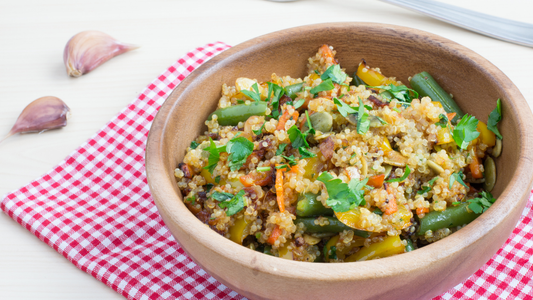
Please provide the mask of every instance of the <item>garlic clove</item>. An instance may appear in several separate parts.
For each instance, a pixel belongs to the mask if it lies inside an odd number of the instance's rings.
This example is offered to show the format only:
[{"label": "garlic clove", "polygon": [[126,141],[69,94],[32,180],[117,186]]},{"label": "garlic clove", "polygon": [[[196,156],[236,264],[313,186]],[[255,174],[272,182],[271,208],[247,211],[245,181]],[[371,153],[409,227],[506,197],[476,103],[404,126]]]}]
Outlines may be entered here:
[{"label": "garlic clove", "polygon": [[0,141],[1,142],[12,135],[19,133],[37,132],[41,132],[52,129],[60,128],[67,125],[67,119],[71,109],[59,98],[51,96],[46,96],[35,100],[28,105],[21,113],[8,135],[1,140]]},{"label": "garlic clove", "polygon": [[67,43],[64,50],[64,62],[69,76],[74,77],[78,77],[91,71],[108,60],[116,56],[138,48],[138,46],[119,42],[107,34],[99,31],[85,31],[77,34],[70,39]]}]

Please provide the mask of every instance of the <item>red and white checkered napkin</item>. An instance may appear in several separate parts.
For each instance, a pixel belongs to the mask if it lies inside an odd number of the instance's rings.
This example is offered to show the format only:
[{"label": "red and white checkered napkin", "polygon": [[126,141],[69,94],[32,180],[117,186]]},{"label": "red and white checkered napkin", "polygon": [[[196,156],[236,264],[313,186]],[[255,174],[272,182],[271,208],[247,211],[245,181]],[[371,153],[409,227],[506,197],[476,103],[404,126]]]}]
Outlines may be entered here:
[{"label": "red and white checkered napkin", "polygon": [[[0,208],[8,215],[64,256],[76,266],[130,299],[243,299],[239,295],[214,279],[187,257],[165,226],[152,200],[146,180],[144,164],[144,150],[150,125],[158,109],[169,94],[184,78],[205,61],[230,47],[224,43],[219,42],[192,50],[171,66],[148,86],[137,98],[90,139],[51,171],[22,188],[3,197]],[[467,280],[436,299],[507,298],[532,299],[533,226],[529,225],[533,217],[531,199],[521,221],[507,242],[490,261]]]}]

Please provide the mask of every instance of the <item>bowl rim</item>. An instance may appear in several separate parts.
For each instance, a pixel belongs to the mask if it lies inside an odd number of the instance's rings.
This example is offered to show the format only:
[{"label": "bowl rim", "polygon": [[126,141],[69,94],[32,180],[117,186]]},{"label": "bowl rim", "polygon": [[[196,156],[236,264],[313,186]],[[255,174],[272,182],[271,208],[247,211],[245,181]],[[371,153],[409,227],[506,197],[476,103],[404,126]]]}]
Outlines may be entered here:
[{"label": "bowl rim", "polygon": [[[480,55],[457,43],[432,33],[407,27],[380,23],[358,22],[339,22],[314,24],[290,28],[260,36],[244,42],[224,51],[203,64],[184,79],[174,90],[161,107],[153,122],[148,138],[146,152],[146,170],[149,186],[158,209],[170,209],[179,215],[172,216],[172,221],[181,224],[198,223],[197,228],[181,228],[190,234],[207,236],[198,241],[206,247],[214,249],[233,263],[248,267],[251,260],[259,259],[265,262],[254,266],[260,271],[278,276],[303,279],[318,279],[328,282],[351,281],[385,277],[404,274],[413,270],[421,270],[427,268],[442,258],[450,256],[467,246],[474,244],[488,234],[492,228],[504,222],[505,218],[519,209],[522,213],[533,182],[533,161],[529,155],[533,149],[533,133],[527,130],[528,124],[533,125],[531,112],[526,101],[518,89],[502,71]],[[186,90],[187,86],[197,80],[201,80],[225,61],[230,60],[241,51],[253,52],[271,39],[304,31],[323,29],[325,27],[336,29],[348,29],[354,27],[378,28],[400,32],[435,43],[448,50],[464,56],[493,76],[494,80],[503,85],[510,96],[506,103],[516,113],[519,124],[517,137],[523,138],[517,143],[520,148],[518,165],[510,180],[509,184],[498,197],[507,201],[498,201],[488,210],[474,221],[445,239],[408,253],[376,260],[340,264],[310,263],[286,260],[262,254],[237,244],[221,236],[198,220],[193,214],[187,210],[174,190],[163,161],[163,138],[170,113],[180,102],[180,94]],[[489,228],[477,226],[483,220],[488,220],[495,225]],[[354,272],[354,263],[357,263],[357,272]],[[304,268],[310,272],[301,272]],[[221,248],[220,243],[226,243]]]}]

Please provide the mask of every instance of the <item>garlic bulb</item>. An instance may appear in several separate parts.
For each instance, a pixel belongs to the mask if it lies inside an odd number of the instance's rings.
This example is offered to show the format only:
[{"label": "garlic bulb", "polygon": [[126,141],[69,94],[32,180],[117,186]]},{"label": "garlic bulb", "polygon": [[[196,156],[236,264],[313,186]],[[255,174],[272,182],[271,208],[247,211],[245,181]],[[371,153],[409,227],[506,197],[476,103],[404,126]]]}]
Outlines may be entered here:
[{"label": "garlic bulb", "polygon": [[68,106],[59,98],[51,96],[45,96],[37,99],[30,103],[21,113],[8,135],[1,140],[0,142],[17,133],[37,132],[41,132],[52,129],[63,127],[67,125],[67,120],[70,110]]},{"label": "garlic bulb", "polygon": [[100,31],[85,31],[77,34],[70,39],[67,43],[64,50],[64,62],[69,76],[78,77],[91,71],[108,60],[116,56],[137,48],[138,46],[122,43],[116,40],[110,36]]}]

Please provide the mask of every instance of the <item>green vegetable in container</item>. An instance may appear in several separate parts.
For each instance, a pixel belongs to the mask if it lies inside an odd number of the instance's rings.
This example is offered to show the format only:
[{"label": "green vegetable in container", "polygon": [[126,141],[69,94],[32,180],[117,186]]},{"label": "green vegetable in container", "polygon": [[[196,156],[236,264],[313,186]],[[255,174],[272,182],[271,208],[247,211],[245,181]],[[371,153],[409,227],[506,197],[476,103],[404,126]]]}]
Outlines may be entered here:
[{"label": "green vegetable in container", "polygon": [[449,207],[444,211],[434,211],[427,214],[420,220],[420,227],[417,235],[423,235],[429,230],[434,231],[445,228],[451,228],[468,224],[479,216],[481,214],[477,214],[467,208],[470,203],[462,203],[458,205],[453,207]]},{"label": "green vegetable in container", "polygon": [[219,109],[212,113],[208,118],[208,120],[211,120],[213,115],[217,115],[219,125],[224,126],[236,126],[240,122],[245,122],[249,117],[254,116],[265,116],[267,107],[267,102],[260,102],[255,102],[248,104],[240,104]]},{"label": "green vegetable in container", "polygon": [[351,228],[339,221],[336,217],[323,217],[325,220],[326,218],[329,223],[330,224],[322,226],[314,223],[317,218],[311,217],[303,218],[298,216],[294,222],[295,224],[302,223],[306,226],[306,232],[313,233],[324,233],[341,232],[345,230],[353,230],[355,235],[360,236],[366,238],[370,236],[369,232],[364,231]]}]

